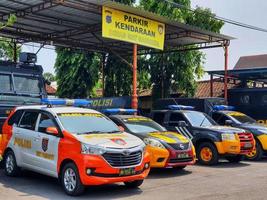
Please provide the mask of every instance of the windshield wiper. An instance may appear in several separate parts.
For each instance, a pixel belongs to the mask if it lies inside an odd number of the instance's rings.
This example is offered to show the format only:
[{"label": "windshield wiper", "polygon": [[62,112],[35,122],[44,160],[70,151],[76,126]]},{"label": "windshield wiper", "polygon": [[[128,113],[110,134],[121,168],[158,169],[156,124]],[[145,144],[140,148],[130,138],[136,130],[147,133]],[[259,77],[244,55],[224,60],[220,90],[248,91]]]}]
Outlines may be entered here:
[{"label": "windshield wiper", "polygon": [[89,134],[102,133],[104,132],[98,131],[88,131],[86,132],[81,132],[76,134],[78,135]]},{"label": "windshield wiper", "polygon": [[112,131],[105,132],[108,133],[118,133],[122,131],[116,130]]}]

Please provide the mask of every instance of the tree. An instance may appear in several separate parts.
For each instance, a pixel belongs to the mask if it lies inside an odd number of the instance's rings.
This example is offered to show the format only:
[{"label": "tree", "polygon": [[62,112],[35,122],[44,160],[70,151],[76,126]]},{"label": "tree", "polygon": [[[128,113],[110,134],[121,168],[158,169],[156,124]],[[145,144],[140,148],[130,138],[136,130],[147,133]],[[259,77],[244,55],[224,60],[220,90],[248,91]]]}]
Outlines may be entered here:
[{"label": "tree", "polygon": [[58,96],[64,98],[85,98],[89,97],[93,89],[99,78],[99,70],[100,62],[97,54],[83,51],[77,51],[65,48],[57,48],[56,50],[57,56],[55,66],[57,85],[58,83],[57,94]]},{"label": "tree", "polygon": [[[0,59],[3,60],[14,60],[14,53],[15,43],[13,43],[11,39],[0,37]],[[2,29],[8,26],[13,26],[17,19],[15,15],[13,14],[11,15],[10,15],[7,21],[8,22],[0,22],[0,29]],[[16,55],[20,55],[19,54],[21,51],[21,47],[16,47]],[[17,61],[17,58],[16,59]]]},{"label": "tree", "polygon": [[[195,50],[193,51],[189,51],[173,53],[158,55],[151,55],[148,61],[151,72],[151,80],[153,84],[153,94],[154,98],[165,97],[169,97],[172,90],[173,91],[177,91],[184,92],[186,96],[193,96],[195,92],[197,84],[196,83],[196,79],[201,77],[203,74],[203,68],[202,66],[204,58],[204,54],[199,51]],[[223,22],[215,20],[216,19],[212,18],[213,15],[209,9],[197,8],[194,13],[186,9],[182,9],[178,8],[171,4],[163,1],[159,2],[158,0],[141,0],[140,4],[143,9],[159,14],[180,22],[189,24],[197,26],[203,29],[210,30],[218,33],[223,25]],[[190,0],[173,0],[173,2],[177,3],[189,8],[191,3]]]},{"label": "tree", "polygon": [[45,79],[46,80],[50,82],[51,82],[55,81],[55,77],[52,73],[48,72],[45,72],[43,75],[43,76]]}]

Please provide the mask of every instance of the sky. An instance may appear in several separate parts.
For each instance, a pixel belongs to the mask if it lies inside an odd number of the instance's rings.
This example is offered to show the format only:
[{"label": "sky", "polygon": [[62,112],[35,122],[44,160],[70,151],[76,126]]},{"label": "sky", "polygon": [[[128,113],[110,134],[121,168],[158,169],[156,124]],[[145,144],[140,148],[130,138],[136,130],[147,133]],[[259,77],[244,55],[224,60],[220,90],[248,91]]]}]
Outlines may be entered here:
[{"label": "sky", "polygon": [[[266,21],[267,17],[267,0],[255,0],[251,1],[247,0],[191,0],[191,7],[194,8],[197,6],[208,8],[214,13],[218,16],[255,26],[267,29],[267,25]],[[267,54],[267,33],[261,32],[256,31],[243,28],[228,24],[225,24],[221,32],[221,33],[237,38],[234,40],[232,40],[229,49],[229,69],[233,68],[240,56],[263,54]],[[224,52],[222,48],[215,48],[213,49],[209,49],[202,51],[206,54],[206,58],[204,66],[204,70],[220,70],[224,69]],[[56,57],[56,54],[54,50],[46,49],[41,49],[37,56],[38,58],[38,64],[41,64],[43,67],[45,72],[50,72],[54,73],[54,65]],[[39,49],[38,48],[30,46],[24,46],[22,51],[35,52]],[[202,79],[206,79],[209,77],[207,75]]]}]

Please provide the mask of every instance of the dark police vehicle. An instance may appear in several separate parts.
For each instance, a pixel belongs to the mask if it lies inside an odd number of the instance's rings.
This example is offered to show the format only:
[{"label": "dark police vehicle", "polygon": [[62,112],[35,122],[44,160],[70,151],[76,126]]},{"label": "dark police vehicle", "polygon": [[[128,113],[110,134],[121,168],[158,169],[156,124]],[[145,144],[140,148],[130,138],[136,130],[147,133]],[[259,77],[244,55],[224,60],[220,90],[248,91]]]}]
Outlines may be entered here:
[{"label": "dark police vehicle", "polygon": [[2,126],[7,117],[14,107],[21,105],[25,105],[40,104],[41,98],[45,98],[47,95],[45,89],[45,82],[43,76],[42,77],[43,71],[42,66],[35,64],[37,60],[36,55],[31,53],[20,53],[19,63],[16,63],[8,61],[0,61],[0,131],[0,143],[1,141],[1,136]]},{"label": "dark police vehicle", "polygon": [[216,105],[218,106],[214,106],[214,110],[212,114],[211,115],[214,120],[221,125],[226,125],[244,129],[252,133],[254,136],[256,143],[256,148],[249,154],[246,157],[251,160],[260,160],[264,154],[265,153],[267,152],[267,127],[262,124],[259,123],[255,120],[245,114],[241,112],[235,111],[236,110],[234,106]]},{"label": "dark police vehicle", "polygon": [[151,118],[163,126],[168,130],[172,131],[176,131],[191,139],[196,148],[196,152],[198,160],[201,164],[210,165],[217,164],[220,157],[224,157],[231,162],[239,162],[245,154],[251,153],[254,148],[255,144],[253,136],[251,133],[242,129],[230,127],[220,126],[210,117],[206,114],[201,112],[195,111],[193,107],[189,106],[175,105],[169,105],[166,110],[153,110],[151,113]]}]

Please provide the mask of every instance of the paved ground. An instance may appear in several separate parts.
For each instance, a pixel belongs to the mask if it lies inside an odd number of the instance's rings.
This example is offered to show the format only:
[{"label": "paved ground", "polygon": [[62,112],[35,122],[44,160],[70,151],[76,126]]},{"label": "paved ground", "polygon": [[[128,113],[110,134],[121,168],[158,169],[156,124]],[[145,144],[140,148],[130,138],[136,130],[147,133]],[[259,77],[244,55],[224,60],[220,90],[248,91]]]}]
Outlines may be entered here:
[{"label": "paved ground", "polygon": [[173,199],[178,200],[182,199],[189,200],[218,200],[225,199],[229,200],[236,199],[256,200],[267,199],[267,159],[260,162],[243,162],[239,164],[232,164],[224,162],[215,167],[193,166],[180,171],[173,169],[153,170],[148,178],[139,190],[127,190],[122,184],[88,188],[83,196],[74,198],[66,196],[57,181],[57,180],[40,175],[28,172],[24,173],[22,177],[16,178],[10,178],[5,176],[0,169],[0,200],[6,200],[10,199],[14,200],[45,199],[54,199],[58,200],[63,199],[124,199],[137,200],[145,199],[149,200],[166,199]]}]

